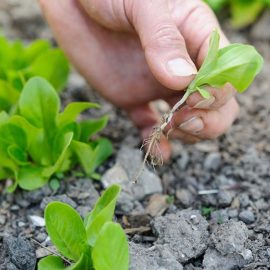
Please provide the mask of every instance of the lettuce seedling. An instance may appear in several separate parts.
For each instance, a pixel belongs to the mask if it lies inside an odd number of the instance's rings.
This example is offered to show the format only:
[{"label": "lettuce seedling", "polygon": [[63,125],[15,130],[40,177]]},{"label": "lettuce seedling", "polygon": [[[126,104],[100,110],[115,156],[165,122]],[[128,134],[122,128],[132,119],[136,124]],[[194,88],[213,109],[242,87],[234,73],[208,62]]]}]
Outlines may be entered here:
[{"label": "lettuce seedling", "polygon": [[171,120],[174,114],[185,102],[190,95],[198,91],[204,98],[210,98],[210,94],[205,87],[210,86],[218,88],[223,87],[226,83],[230,83],[240,94],[247,89],[261,69],[263,64],[263,59],[253,46],[240,44],[231,44],[224,48],[219,49],[219,41],[220,37],[217,30],[214,30],[211,36],[209,50],[207,55],[200,69],[195,77],[186,90],[184,95],[162,119],[160,126],[154,128],[154,130],[147,142],[149,145],[144,160],[144,164],[146,163],[148,156],[150,156],[152,165],[162,163],[162,157],[157,159],[152,153],[157,153],[154,148],[157,147],[162,133]]},{"label": "lettuce seedling", "polygon": [[[58,269],[81,270],[127,270],[129,263],[128,242],[125,234],[120,225],[112,222],[117,198],[120,192],[120,186],[116,185],[112,185],[102,195],[97,202],[94,208],[83,221],[78,213],[69,205],[59,202],[55,202],[49,203],[45,210],[45,218],[47,230],[52,242],[61,254],[61,257],[53,256],[49,256],[40,260],[38,264],[38,270]],[[66,268],[65,264],[69,264]]]},{"label": "lettuce seedling", "polygon": [[9,178],[14,179],[14,184],[8,189],[11,191],[15,189],[17,185],[24,189],[29,190],[36,189],[47,183],[50,178],[53,174],[64,172],[68,170],[78,163],[80,164],[86,174],[91,177],[95,171],[95,169],[111,155],[112,151],[111,143],[106,138],[100,138],[94,141],[89,138],[105,127],[108,119],[106,116],[96,120],[84,120],[79,122],[75,120],[81,112],[87,109],[100,107],[97,104],[88,102],[75,102],[71,103],[60,113],[60,100],[53,86],[44,79],[39,77],[34,77],[26,83],[21,93],[18,104],[18,114],[10,116],[5,112],[0,113],[0,179],[5,179]]},{"label": "lettuce seedling", "polygon": [[48,80],[58,92],[65,87],[68,78],[69,68],[68,61],[61,50],[57,48],[53,48],[48,41],[42,40],[38,40],[26,46],[20,41],[9,42],[5,37],[0,36],[0,110],[10,111],[14,107],[16,107],[17,100],[19,99],[19,95],[26,81],[34,76],[40,76]]},{"label": "lettuce seedling", "polygon": [[226,6],[228,6],[231,16],[231,23],[234,28],[243,28],[251,24],[255,21],[265,8],[269,7],[270,5],[270,1],[268,0],[204,0],[215,12],[219,12]]}]

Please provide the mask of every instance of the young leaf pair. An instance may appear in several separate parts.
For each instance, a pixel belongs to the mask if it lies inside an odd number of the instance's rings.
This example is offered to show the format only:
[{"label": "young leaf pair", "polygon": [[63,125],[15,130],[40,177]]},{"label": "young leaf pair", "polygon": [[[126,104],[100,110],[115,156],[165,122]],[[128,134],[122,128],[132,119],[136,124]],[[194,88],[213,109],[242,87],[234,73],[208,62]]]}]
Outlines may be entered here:
[{"label": "young leaf pair", "polygon": [[67,81],[69,70],[69,65],[62,51],[56,48],[52,48],[49,42],[44,40],[38,40],[25,47],[21,41],[10,42],[4,37],[0,35],[0,111],[4,110],[8,112],[11,112],[15,110],[20,93],[26,81],[33,76],[41,76],[49,81],[57,91],[61,90],[65,85]]},{"label": "young leaf pair", "polygon": [[41,260],[38,265],[38,270],[60,270],[64,269],[73,270],[127,270],[129,264],[128,243],[124,232],[120,225],[112,222],[116,201],[121,189],[118,185],[111,185],[103,194],[97,202],[93,210],[91,211],[83,222],[80,216],[73,208],[66,204],[58,202],[53,202],[48,205],[45,210],[45,215],[46,227],[51,240],[58,250],[68,261],[72,261],[67,268],[60,257],[54,256],[49,256]]},{"label": "young leaf pair", "polygon": [[76,102],[70,103],[60,114],[60,100],[55,90],[45,79],[38,77],[34,77],[26,83],[21,93],[18,105],[18,114],[10,116],[5,112],[0,113],[0,179],[5,179],[10,178],[14,179],[14,184],[8,189],[12,192],[18,184],[22,189],[30,190],[39,188],[47,182],[53,174],[66,171],[71,168],[74,164],[79,163],[87,175],[91,176],[95,170],[112,152],[112,147],[110,142],[106,139],[100,138],[95,141],[89,141],[91,136],[102,129],[107,124],[107,116],[96,120],[85,120],[77,123],[76,119],[80,113],[84,110],[92,108],[98,108],[97,104],[86,102]]},{"label": "young leaf pair", "polygon": [[208,53],[203,63],[194,79],[188,87],[182,99],[175,104],[169,115],[169,120],[167,116],[167,121],[172,119],[172,114],[183,104],[192,93],[198,92],[206,99],[211,96],[205,87],[209,86],[217,88],[221,88],[227,83],[229,83],[240,93],[244,92],[249,86],[260,71],[263,65],[263,59],[253,46],[241,44],[232,44],[220,49],[219,48],[220,35],[217,30],[214,30],[211,36]]}]

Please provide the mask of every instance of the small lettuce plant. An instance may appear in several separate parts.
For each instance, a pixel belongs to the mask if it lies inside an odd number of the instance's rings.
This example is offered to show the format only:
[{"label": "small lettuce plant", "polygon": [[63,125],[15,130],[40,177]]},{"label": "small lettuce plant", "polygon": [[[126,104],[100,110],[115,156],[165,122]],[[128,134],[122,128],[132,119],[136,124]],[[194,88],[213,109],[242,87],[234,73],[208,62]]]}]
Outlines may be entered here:
[{"label": "small lettuce plant", "polygon": [[270,0],[203,0],[216,12],[220,12],[225,8],[223,7],[228,7],[230,12],[231,19],[231,23],[234,28],[243,28],[253,23],[263,11],[265,8],[269,8],[270,6]]},{"label": "small lettuce plant", "polygon": [[128,270],[129,261],[128,242],[125,233],[119,224],[112,222],[116,201],[120,191],[120,186],[116,185],[112,185],[102,195],[97,202],[94,208],[83,221],[79,214],[69,205],[59,202],[55,202],[49,203],[45,210],[45,217],[46,227],[51,240],[62,256],[49,256],[40,260],[38,264],[38,270],[60,270],[64,269],[69,270]]},{"label": "small lettuce plant", "polygon": [[54,87],[59,92],[65,85],[68,79],[69,69],[68,61],[61,50],[57,48],[53,48],[48,41],[42,40],[38,40],[26,46],[20,41],[9,41],[4,37],[0,35],[0,111],[4,110],[8,112],[12,112],[16,109],[16,105],[24,85],[27,80],[34,76],[40,76],[48,80]]},{"label": "small lettuce plant", "polygon": [[86,175],[91,177],[94,173],[96,168],[110,156],[112,152],[112,147],[110,142],[104,138],[100,138],[93,141],[91,138],[97,132],[104,128],[108,120],[106,116],[95,120],[85,120],[78,122],[77,118],[82,111],[93,108],[98,108],[98,104],[87,102],[75,102],[71,103],[60,113],[60,100],[57,93],[51,84],[41,77],[34,77],[26,83],[21,93],[18,104],[18,114],[10,116],[4,110],[0,114],[0,179],[14,179],[13,185],[9,187],[9,191],[13,191],[18,186],[27,190],[32,190],[40,187],[47,183],[54,174],[66,172],[76,164],[80,164]]},{"label": "small lettuce plant", "polygon": [[[241,44],[232,44],[220,49],[219,48],[219,44],[220,36],[217,30],[214,30],[211,36],[208,53],[201,67],[195,77],[186,90],[183,96],[173,107],[169,112],[162,117],[162,120],[160,125],[154,128],[153,132],[149,138],[145,143],[148,144],[148,149],[145,156],[143,165],[138,175],[140,174],[147,160],[148,156],[150,156],[152,166],[153,165],[162,164],[162,157],[156,157],[151,153],[158,153],[154,150],[158,145],[161,135],[166,127],[170,122],[174,114],[186,101],[189,96],[195,92],[199,92],[203,98],[207,99],[211,97],[211,95],[206,88],[208,86],[219,88],[223,87],[226,83],[230,83],[240,94],[245,91],[253,81],[255,77],[261,70],[263,63],[263,59],[253,46]],[[135,182],[137,181],[138,177],[136,177]]]}]

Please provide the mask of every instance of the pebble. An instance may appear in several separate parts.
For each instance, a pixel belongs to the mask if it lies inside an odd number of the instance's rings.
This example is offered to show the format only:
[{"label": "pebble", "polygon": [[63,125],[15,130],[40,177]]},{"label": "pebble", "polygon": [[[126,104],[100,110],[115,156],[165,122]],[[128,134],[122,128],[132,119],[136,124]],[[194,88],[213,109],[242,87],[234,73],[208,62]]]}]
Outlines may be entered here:
[{"label": "pebble", "polygon": [[169,250],[176,258],[176,259],[182,263],[198,257],[203,254],[206,249],[209,235],[208,230],[208,223],[201,215],[199,211],[191,210],[184,210],[176,212],[175,214],[167,214],[164,216],[155,218],[151,224],[154,232],[157,236],[156,244],[163,244],[167,245]]},{"label": "pebble", "polygon": [[130,200],[139,200],[144,198],[145,196],[157,193],[161,193],[162,191],[161,179],[154,173],[149,170],[145,167],[140,176],[136,184],[132,183],[143,165],[142,152],[138,149],[128,147],[124,147],[119,150],[116,164],[106,172],[103,176],[101,180],[105,187],[107,187],[114,183],[119,183],[122,187],[122,192],[129,194]]},{"label": "pebble", "polygon": [[234,196],[233,192],[229,191],[220,191],[218,194],[218,203],[220,207],[226,207],[230,205],[232,201]]},{"label": "pebble", "polygon": [[203,261],[203,265],[205,270],[224,270],[241,269],[247,263],[241,255],[237,254],[233,254],[223,255],[215,249],[213,248],[208,248],[204,256]]},{"label": "pebble", "polygon": [[28,217],[30,221],[31,221],[34,226],[39,227],[44,227],[45,225],[45,219],[42,217],[37,216],[33,215],[29,215]]},{"label": "pebble", "polygon": [[245,211],[241,211],[239,215],[239,219],[245,223],[248,224],[252,224],[255,220],[255,216],[253,212],[249,210],[243,210]]},{"label": "pebble", "polygon": [[66,195],[64,193],[63,195],[59,195],[47,197],[43,198],[41,203],[40,206],[43,211],[47,205],[51,202],[57,201],[60,202],[65,203],[70,205],[71,207],[76,208],[77,204],[71,199]]},{"label": "pebble", "polygon": [[204,163],[204,169],[207,170],[211,170],[215,171],[220,167],[221,163],[221,157],[220,153],[216,152],[212,153],[211,153],[207,155],[205,160]]},{"label": "pebble", "polygon": [[211,239],[216,249],[223,255],[225,255],[235,253],[240,253],[244,251],[245,250],[244,245],[248,238],[248,229],[244,223],[240,221],[236,221],[230,220],[218,226],[217,226],[213,229],[213,233],[211,235]]},{"label": "pebble", "polygon": [[5,247],[11,263],[12,263],[19,269],[35,270],[36,260],[35,251],[32,245],[29,241],[24,238],[20,237],[14,237],[10,235],[10,236],[5,237],[4,240]]},{"label": "pebble", "polygon": [[181,203],[186,207],[190,206],[195,200],[195,198],[193,194],[187,189],[180,189],[176,191],[176,197],[180,202]]},{"label": "pebble", "polygon": [[129,270],[183,270],[183,266],[179,263],[170,251],[166,246],[153,246],[149,248],[145,247],[141,245],[130,242],[129,246],[130,256],[130,263]]}]

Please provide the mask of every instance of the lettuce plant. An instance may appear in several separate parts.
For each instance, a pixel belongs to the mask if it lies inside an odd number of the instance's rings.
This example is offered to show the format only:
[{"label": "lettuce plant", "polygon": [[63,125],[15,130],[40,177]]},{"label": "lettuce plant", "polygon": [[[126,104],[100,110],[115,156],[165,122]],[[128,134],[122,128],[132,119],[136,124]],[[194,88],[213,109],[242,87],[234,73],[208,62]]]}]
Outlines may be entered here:
[{"label": "lettuce plant", "polygon": [[91,177],[96,169],[112,152],[112,148],[111,144],[107,139],[101,138],[94,141],[88,139],[103,128],[107,122],[107,116],[96,120],[90,120],[76,121],[79,114],[84,110],[92,108],[98,108],[98,104],[87,102],[75,102],[71,103],[60,113],[60,100],[53,86],[44,79],[39,77],[34,77],[26,83],[21,93],[18,104],[18,114],[10,116],[3,110],[0,114],[0,179],[14,179],[14,183],[8,190],[13,191],[17,185],[24,189],[29,190],[36,189],[47,183],[51,176],[57,173],[64,172],[68,170],[78,163],[80,164],[86,174]]},{"label": "lettuce plant", "polygon": [[61,254],[61,257],[53,256],[49,256],[40,260],[38,264],[38,270],[60,270],[64,269],[73,270],[127,270],[129,263],[128,244],[126,236],[120,225],[112,222],[116,201],[120,191],[120,186],[116,185],[112,185],[102,195],[97,202],[94,208],[83,221],[80,216],[73,208],[66,204],[59,202],[55,202],[49,203],[45,210],[45,218],[47,230],[52,242]]},{"label": "lettuce plant", "polygon": [[264,9],[270,6],[270,0],[204,0],[215,12],[219,12],[226,6],[228,6],[230,11],[231,17],[231,23],[234,28],[241,28],[245,27],[254,22]]},{"label": "lettuce plant", "polygon": [[[162,133],[171,120],[174,114],[185,102],[190,95],[198,91],[204,98],[211,98],[211,94],[207,91],[206,86],[210,86],[218,88],[223,87],[226,83],[230,83],[240,94],[247,89],[261,69],[263,64],[263,59],[253,46],[241,44],[231,44],[224,48],[219,49],[219,42],[220,36],[216,29],[211,36],[208,53],[202,65],[197,74],[186,90],[184,95],[162,119],[160,126],[154,128],[154,130],[147,142],[149,146],[144,159],[144,165],[149,155],[150,156],[152,165],[162,163],[162,157],[157,158],[151,153],[158,153],[154,148],[158,147],[159,140]],[[135,180],[137,181],[138,176]]]},{"label": "lettuce plant", "polygon": [[49,42],[44,40],[38,40],[25,47],[21,41],[10,42],[4,37],[0,35],[0,110],[11,111],[15,109],[17,101],[19,99],[19,95],[26,81],[34,76],[41,76],[49,81],[57,91],[60,91],[65,85],[67,81],[69,70],[69,65],[62,51],[56,48],[52,48]]}]

